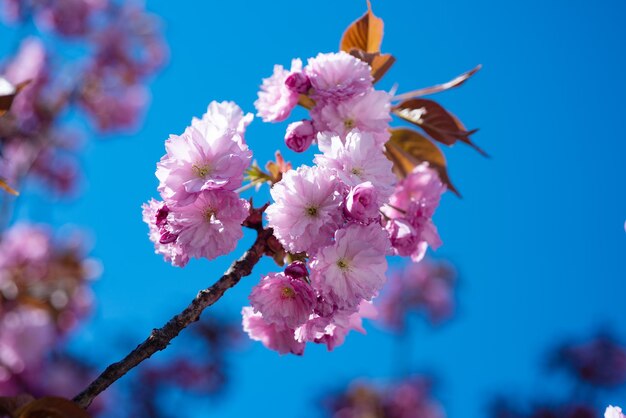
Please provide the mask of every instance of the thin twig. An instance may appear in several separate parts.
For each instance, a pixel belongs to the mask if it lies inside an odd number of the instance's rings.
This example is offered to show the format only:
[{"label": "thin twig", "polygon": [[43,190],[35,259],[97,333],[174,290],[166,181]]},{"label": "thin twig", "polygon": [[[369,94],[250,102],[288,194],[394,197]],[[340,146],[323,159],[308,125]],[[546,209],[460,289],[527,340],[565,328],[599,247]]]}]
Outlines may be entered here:
[{"label": "thin twig", "polygon": [[190,304],[181,312],[168,321],[163,327],[153,330],[150,336],[119,362],[109,365],[88,387],[75,397],[73,401],[83,408],[87,408],[96,396],[102,392],[132,369],[158,351],[164,350],[175,337],[185,328],[200,318],[201,312],[221,298],[225,291],[237,284],[241,278],[251,274],[253,268],[265,253],[271,252],[267,245],[267,241],[272,235],[272,229],[264,229],[259,223],[252,228],[257,230],[258,235],[254,243],[249,250],[245,252],[243,256],[233,263],[223,276],[209,288],[200,291]]}]

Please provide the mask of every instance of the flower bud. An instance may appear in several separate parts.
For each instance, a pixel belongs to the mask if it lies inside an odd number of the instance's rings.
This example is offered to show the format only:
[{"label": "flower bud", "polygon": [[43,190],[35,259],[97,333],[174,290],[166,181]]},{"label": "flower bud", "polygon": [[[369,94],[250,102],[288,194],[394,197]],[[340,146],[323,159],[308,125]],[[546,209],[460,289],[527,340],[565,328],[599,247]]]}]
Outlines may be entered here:
[{"label": "flower bud", "polygon": [[345,202],[344,212],[348,217],[360,222],[365,222],[374,218],[378,217],[379,208],[377,202],[377,198],[378,192],[371,182],[365,182],[359,184],[350,190]]},{"label": "flower bud", "polygon": [[296,152],[303,152],[307,150],[315,138],[316,134],[316,131],[311,121],[305,120],[292,123],[288,126],[285,137],[285,143],[290,149]]},{"label": "flower bud", "polygon": [[159,232],[161,232],[161,236],[159,242],[161,244],[168,244],[172,243],[176,241],[178,237],[178,235],[164,229],[163,229]]},{"label": "flower bud", "polygon": [[169,209],[166,204],[163,204],[162,207],[157,210],[156,215],[156,226],[160,228],[166,225],[167,223],[167,218],[169,214]]},{"label": "flower bud", "polygon": [[304,262],[300,261],[294,261],[286,267],[285,272],[286,275],[291,277],[295,279],[299,279],[304,278],[308,276],[308,271]]},{"label": "flower bud", "polygon": [[306,94],[311,87],[311,83],[308,76],[301,72],[294,72],[285,79],[285,85],[291,90],[297,93],[302,94]]}]

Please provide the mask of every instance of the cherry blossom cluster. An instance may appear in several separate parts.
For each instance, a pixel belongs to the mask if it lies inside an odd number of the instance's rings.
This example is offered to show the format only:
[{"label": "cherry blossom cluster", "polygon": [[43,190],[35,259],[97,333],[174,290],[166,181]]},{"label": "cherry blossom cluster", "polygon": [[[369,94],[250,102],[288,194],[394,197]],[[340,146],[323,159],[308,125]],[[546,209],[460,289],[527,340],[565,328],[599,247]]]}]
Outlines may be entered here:
[{"label": "cherry blossom cluster", "polygon": [[356,379],[344,390],[336,393],[332,393],[323,400],[323,404],[329,416],[335,418],[377,417],[394,418],[408,418],[412,417],[429,418],[444,418],[446,414],[441,404],[433,398],[432,389],[432,382],[427,378],[420,376],[414,376],[389,384],[383,385]]},{"label": "cherry blossom cluster", "polygon": [[85,257],[81,238],[77,235],[60,241],[54,238],[50,229],[44,226],[28,224],[17,224],[6,231],[0,244],[0,387],[4,393],[20,393],[20,384],[31,381],[33,386],[40,379],[47,353],[90,311],[93,299],[89,284],[91,280],[99,275],[100,268],[98,262]]},{"label": "cherry blossom cluster", "polygon": [[252,154],[245,142],[244,135],[247,126],[252,120],[252,114],[246,114],[233,102],[212,102],[202,118],[194,118],[181,135],[172,135],[165,141],[166,153],[157,165],[156,175],[160,182],[158,189],[162,200],[154,199],[143,205],[143,218],[150,228],[149,236],[155,245],[155,252],[164,256],[165,260],[176,266],[184,267],[191,257],[212,259],[233,251],[243,234],[241,225],[249,214],[249,203],[235,192],[242,184],[245,171],[250,164]]},{"label": "cherry blossom cluster", "polygon": [[341,52],[317,55],[303,68],[300,60],[294,60],[289,71],[277,65],[271,77],[264,80],[255,105],[261,119],[272,122],[284,120],[303,97],[312,104],[311,119],[289,125],[285,139],[287,146],[300,153],[316,142],[320,152],[315,154],[312,166],[303,166],[287,171],[271,190],[273,202],[266,210],[268,225],[293,260],[283,273],[265,275],[250,295],[251,306],[243,309],[243,324],[250,337],[281,353],[303,354],[305,342],[325,343],[329,350],[340,344],[351,329],[363,331],[360,318],[373,316],[374,310],[370,302],[384,286],[387,267],[386,255],[410,256],[416,263],[424,256],[427,246],[438,247],[440,240],[431,218],[445,189],[436,172],[423,163],[399,183],[392,171],[393,164],[384,153],[384,144],[389,138],[390,94],[374,89],[370,65],[349,54]]},{"label": "cherry blossom cluster", "polygon": [[[100,134],[136,129],[150,98],[146,83],[167,60],[167,48],[161,36],[160,23],[139,5],[109,0],[60,0],[48,1],[18,0],[0,0],[0,10],[5,21],[14,25],[21,25],[20,33],[26,33],[15,47],[16,53],[0,62],[0,83],[13,88],[25,84],[15,98],[10,112],[0,118],[0,178],[14,188],[24,188],[23,180],[33,178],[43,184],[45,190],[65,195],[75,192],[79,171],[77,154],[84,132],[70,126],[66,115],[74,110],[88,118]],[[78,45],[88,52],[78,57],[64,53],[66,43],[74,48]],[[61,36],[66,42],[46,36],[50,32]]]}]

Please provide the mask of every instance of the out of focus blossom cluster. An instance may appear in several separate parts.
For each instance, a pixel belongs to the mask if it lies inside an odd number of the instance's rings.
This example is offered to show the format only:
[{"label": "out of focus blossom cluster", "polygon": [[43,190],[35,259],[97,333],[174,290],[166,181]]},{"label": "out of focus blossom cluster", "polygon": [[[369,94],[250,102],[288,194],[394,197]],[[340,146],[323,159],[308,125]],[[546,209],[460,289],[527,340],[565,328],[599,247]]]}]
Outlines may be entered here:
[{"label": "out of focus blossom cluster", "polygon": [[196,401],[200,403],[215,399],[216,395],[222,394],[229,383],[228,353],[241,344],[241,331],[238,325],[223,318],[209,316],[203,318],[174,344],[165,356],[148,364],[132,377],[122,392],[118,394],[116,402],[123,402],[128,406],[114,412],[112,416],[164,418],[177,415],[182,405],[176,403],[173,394],[186,394],[181,399],[187,408]]},{"label": "out of focus blossom cluster", "polygon": [[85,255],[84,240],[77,234],[59,238],[55,237],[47,226],[27,224],[17,224],[5,232],[0,243],[0,389],[4,395],[21,393],[42,394],[60,393],[69,396],[68,388],[77,378],[83,385],[86,378],[79,368],[68,368],[66,375],[62,370],[70,363],[67,359],[59,356],[51,358],[49,354],[90,311],[92,304],[90,282],[100,274],[99,263]]},{"label": "out of focus blossom cluster", "polygon": [[448,319],[453,315],[455,304],[454,292],[456,273],[452,265],[447,262],[426,258],[418,263],[410,263],[403,268],[395,271],[391,274],[388,283],[376,304],[379,310],[379,319],[385,327],[396,332],[402,332],[406,330],[408,317],[412,314],[423,314],[430,323],[436,325]]},{"label": "out of focus blossom cluster", "polygon": [[387,385],[378,385],[369,382],[357,380],[352,382],[345,391],[333,394],[322,401],[327,416],[335,418],[445,418],[445,413],[439,402],[432,397],[432,384],[429,379],[422,377],[412,377]]},{"label": "out of focus blossom cluster", "polygon": [[[565,372],[565,376],[570,380],[571,385],[559,385],[572,388],[571,393],[566,393],[562,399],[552,400],[542,394],[536,394],[539,400],[529,402],[525,404],[519,398],[514,401],[505,397],[498,398],[492,405],[491,412],[492,418],[598,418],[602,416],[603,406],[598,403],[598,399],[605,398],[609,393],[613,394],[615,390],[623,390],[626,386],[626,347],[610,334],[603,332],[592,338],[579,342],[567,342],[554,349],[548,356],[548,370]],[[621,408],[611,406],[605,409],[604,418],[623,418]]]},{"label": "out of focus blossom cluster", "polygon": [[517,403],[506,400],[499,400],[492,405],[491,414],[491,418],[600,418],[602,413],[591,405],[575,401],[569,402],[557,402],[553,403],[545,402],[534,402],[530,405],[525,406],[521,406]]},{"label": "out of focus blossom cluster", "polygon": [[[149,99],[146,82],[166,61],[168,53],[160,32],[160,23],[137,2],[120,2],[112,0],[63,0],[43,1],[21,0],[0,0],[0,8],[4,22],[17,26],[16,31],[29,34],[20,40],[13,55],[4,57],[0,63],[0,79],[12,86],[21,86],[9,112],[0,118],[0,178],[15,189],[22,189],[25,178],[36,178],[49,191],[61,196],[75,191],[79,171],[77,157],[79,145],[87,133],[71,126],[68,116],[78,110],[89,119],[100,133],[127,131],[137,127]],[[65,52],[79,47],[85,52],[77,55]],[[30,32],[22,30],[18,27],[33,28]],[[51,34],[60,35],[57,40]]]},{"label": "out of focus blossom cluster", "polygon": [[572,378],[587,385],[608,388],[626,385],[626,346],[621,344],[609,334],[602,333],[592,339],[581,342],[573,342],[564,344],[555,351],[551,360],[550,365],[554,368],[564,371]]}]

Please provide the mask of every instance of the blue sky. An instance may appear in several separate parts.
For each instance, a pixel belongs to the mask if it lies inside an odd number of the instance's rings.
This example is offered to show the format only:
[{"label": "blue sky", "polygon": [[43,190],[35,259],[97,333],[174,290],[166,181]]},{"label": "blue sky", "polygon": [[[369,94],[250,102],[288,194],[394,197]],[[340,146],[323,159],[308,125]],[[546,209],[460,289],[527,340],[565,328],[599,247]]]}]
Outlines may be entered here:
[{"label": "blue sky", "polygon": [[[502,391],[520,395],[560,391],[538,371],[543,353],[562,337],[588,335],[598,326],[607,326],[626,340],[626,256],[625,132],[622,127],[626,108],[626,27],[623,23],[624,4],[617,1],[552,1],[500,2],[483,0],[415,1],[373,1],[374,10],[386,23],[383,51],[393,53],[398,61],[380,85],[386,89],[398,82],[400,92],[445,81],[481,62],[484,69],[462,88],[435,97],[471,127],[481,128],[473,139],[493,156],[487,160],[462,144],[446,150],[452,179],[465,197],[460,200],[452,195],[444,197],[435,219],[445,245],[434,255],[451,259],[461,272],[458,315],[450,324],[434,331],[416,321],[408,357],[415,371],[434,371],[439,379],[438,396],[450,416],[482,417],[488,396]],[[138,134],[88,143],[83,160],[87,179],[81,199],[54,209],[41,221],[87,225],[95,238],[94,255],[104,263],[104,275],[95,286],[99,306],[76,346],[104,362],[114,361],[137,342],[188,303],[198,290],[213,283],[234,257],[225,256],[213,262],[194,261],[184,270],[173,268],[154,255],[141,220],[140,204],[156,194],[155,164],[164,152],[163,142],[170,133],[181,133],[192,117],[201,115],[211,100],[233,100],[251,112],[260,80],[270,74],[274,64],[336,50],[342,30],[365,10],[365,1],[273,2],[193,2],[193,6],[169,1],[151,1],[148,7],[162,17],[171,51],[171,62],[152,84],[152,105]],[[255,343],[231,357],[233,378],[228,397],[210,407],[215,416],[243,416],[263,409],[262,416],[317,416],[312,401],[327,388],[337,387],[355,377],[387,378],[396,376],[394,340],[371,325],[367,336],[351,334],[345,345],[330,354],[322,347],[309,346],[304,357],[280,356]],[[281,144],[285,124],[267,125],[256,119],[246,136],[258,162],[265,162]],[[236,319],[253,284],[273,266],[266,260],[215,306],[217,312]],[[625,390],[605,401],[626,404]],[[287,150],[283,154],[297,164],[308,160]],[[25,218],[42,212],[31,208],[17,214]],[[250,234],[239,244],[242,250],[252,241]],[[0,42],[9,33],[0,29]]]}]

